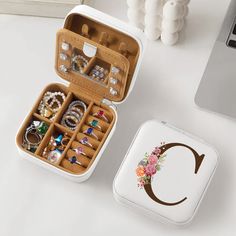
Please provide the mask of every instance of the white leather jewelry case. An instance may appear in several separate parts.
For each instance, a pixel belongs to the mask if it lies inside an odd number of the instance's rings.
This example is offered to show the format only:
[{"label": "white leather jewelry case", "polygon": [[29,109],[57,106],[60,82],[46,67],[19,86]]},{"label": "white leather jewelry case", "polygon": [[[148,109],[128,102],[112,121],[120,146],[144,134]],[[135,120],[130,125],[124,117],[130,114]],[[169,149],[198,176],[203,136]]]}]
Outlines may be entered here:
[{"label": "white leather jewelry case", "polygon": [[[62,29],[58,31],[57,35],[56,58],[55,68],[58,75],[69,82],[48,85],[44,90],[23,123],[17,135],[16,142],[20,155],[48,169],[75,181],[80,182],[84,181],[89,178],[94,170],[115,130],[118,117],[116,109],[116,105],[124,101],[128,96],[134,85],[142,59],[145,43],[145,38],[141,31],[121,21],[85,5],[76,6],[67,16]],[[40,114],[38,108],[44,94],[49,90],[56,92],[59,90],[65,93],[66,97],[61,109],[52,121]],[[22,143],[27,128],[34,120],[46,123],[49,127],[47,132],[38,147],[33,152],[23,147]],[[63,126],[61,120],[70,103],[77,99],[84,101],[87,105],[87,110],[74,132]],[[43,156],[44,151],[49,145],[50,138],[55,134],[59,135],[66,134],[70,139],[57,163],[50,162],[48,158]],[[77,53],[81,53],[89,61],[83,73],[71,71],[64,68],[70,67],[68,57],[72,57],[72,49]],[[109,72],[105,82],[101,83],[93,80],[91,76],[92,70],[99,63]],[[98,112],[98,108],[107,114],[110,118],[109,124],[105,122],[101,118],[95,117],[98,121],[103,130],[98,130],[91,128],[91,118]],[[68,162],[74,154],[71,153],[79,145],[83,146],[85,155],[76,155],[77,163]],[[120,73],[117,84],[112,83],[112,73],[114,68],[119,69]],[[93,145],[87,146],[81,144],[80,139],[85,135]],[[97,135],[97,140],[85,133],[85,129],[91,129]],[[110,93],[114,91],[113,87],[117,90],[118,94]],[[85,165],[80,163],[86,159]]]},{"label": "white leather jewelry case", "polygon": [[191,221],[197,210],[212,178],[218,163],[218,157],[216,151],[210,146],[201,140],[163,122],[152,120],[144,123],[138,131],[121,165],[113,183],[113,191],[115,199],[120,203],[130,207],[135,208],[139,211],[163,222],[168,222],[177,225],[184,225]]}]

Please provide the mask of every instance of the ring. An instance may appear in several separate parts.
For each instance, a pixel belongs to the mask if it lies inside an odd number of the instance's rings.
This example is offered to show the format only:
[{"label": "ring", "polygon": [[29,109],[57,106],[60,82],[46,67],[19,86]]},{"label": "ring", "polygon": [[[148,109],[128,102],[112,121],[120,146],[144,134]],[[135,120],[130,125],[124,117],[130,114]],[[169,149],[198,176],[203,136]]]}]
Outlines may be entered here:
[{"label": "ring", "polygon": [[94,128],[96,128],[101,131],[102,129],[100,125],[98,125],[98,120],[92,120],[93,121],[89,122],[89,125],[93,127]]},{"label": "ring", "polygon": [[92,148],[93,148],[93,146],[89,141],[87,137],[85,137],[81,139],[80,138],[79,142],[84,145],[86,145]]},{"label": "ring", "polygon": [[71,164],[75,164],[74,163],[79,165],[85,168],[87,167],[81,163],[81,162],[77,160],[76,156],[72,156],[74,157],[71,157],[67,160],[69,160]]},{"label": "ring", "polygon": [[82,147],[78,147],[72,150],[75,151],[77,155],[80,155],[87,156],[85,152],[84,152]]},{"label": "ring", "polygon": [[41,121],[33,121],[32,124],[36,129],[39,134],[44,135],[45,135],[49,127],[48,124],[43,121],[39,122]]},{"label": "ring", "polygon": [[62,153],[69,142],[70,140],[70,138],[67,133],[63,134],[58,134],[58,135],[55,139],[54,136],[51,136],[50,140],[47,146],[44,148],[42,156],[45,158],[47,158],[49,161],[54,163],[58,161],[54,159],[56,159],[60,158],[59,154],[63,154]]},{"label": "ring", "polygon": [[83,133],[88,135],[92,136],[98,140],[98,139],[97,135],[93,132],[93,128],[90,127],[83,132]]},{"label": "ring", "polygon": [[[38,110],[41,116],[48,118],[51,120],[53,120],[56,114],[61,107],[63,102],[65,101],[65,94],[61,92],[53,92],[47,91],[44,95],[39,105]],[[59,99],[58,97],[59,95]]]},{"label": "ring", "polygon": [[84,111],[82,112],[85,113],[87,108],[87,107],[85,103],[79,100],[75,100],[77,101],[73,101],[69,106],[68,110],[70,110],[74,107],[78,107],[76,106],[82,107]]},{"label": "ring", "polygon": [[61,124],[66,127],[72,130],[75,130],[77,126],[81,120],[83,116],[86,111],[87,107],[85,103],[83,101],[79,100],[74,100],[76,101],[71,102],[67,110],[64,114],[61,121]]},{"label": "ring", "polygon": [[66,112],[63,116],[62,121],[61,119],[61,124],[66,127],[72,130],[75,130],[77,126],[77,125],[80,121],[81,120],[81,116],[79,116],[76,112],[70,111],[71,112]]},{"label": "ring", "polygon": [[69,142],[70,140],[70,138],[68,137],[64,137],[61,142],[62,147],[64,147],[65,148]]},{"label": "ring", "polygon": [[47,146],[44,148],[42,156],[45,158],[49,157],[48,156],[48,153],[51,151],[55,150],[57,146],[57,144],[54,137],[52,135],[50,139],[50,140]]},{"label": "ring", "polygon": [[72,58],[72,69],[75,71],[79,71],[77,72],[83,73],[83,69],[87,66],[88,62],[88,60],[84,57],[78,54],[74,54]]},{"label": "ring", "polygon": [[59,160],[62,154],[58,149],[56,149],[51,151],[50,151],[47,156],[47,159],[52,163],[57,163]]},{"label": "ring", "polygon": [[[28,127],[25,132],[23,139],[23,146],[28,150],[32,152],[35,152],[41,141],[42,141],[43,135],[41,135],[41,134],[37,132],[37,130],[34,125],[32,125]],[[35,141],[30,140],[29,135],[33,135],[36,139]]]},{"label": "ring", "polygon": [[101,118],[107,122],[109,122],[108,118],[106,117],[104,111],[102,110],[98,110],[97,112],[92,115],[99,118]]}]

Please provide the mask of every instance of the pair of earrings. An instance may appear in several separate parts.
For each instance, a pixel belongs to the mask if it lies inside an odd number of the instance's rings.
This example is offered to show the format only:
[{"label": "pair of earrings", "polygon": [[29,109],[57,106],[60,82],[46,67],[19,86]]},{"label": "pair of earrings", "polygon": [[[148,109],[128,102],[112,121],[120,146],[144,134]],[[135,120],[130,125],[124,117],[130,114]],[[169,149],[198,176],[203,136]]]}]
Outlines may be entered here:
[{"label": "pair of earrings", "polygon": [[[61,47],[61,48],[63,51],[64,52],[60,52],[59,56],[60,60],[64,61],[71,60],[71,69],[74,71],[78,72],[83,73],[84,69],[88,64],[88,60],[83,56],[78,54],[79,53],[73,52],[72,58],[69,56],[68,55],[66,52],[70,50],[71,46],[70,44],[66,42],[62,42]],[[63,73],[67,73],[68,72],[70,68],[69,69],[66,65],[62,64],[59,68]]]}]

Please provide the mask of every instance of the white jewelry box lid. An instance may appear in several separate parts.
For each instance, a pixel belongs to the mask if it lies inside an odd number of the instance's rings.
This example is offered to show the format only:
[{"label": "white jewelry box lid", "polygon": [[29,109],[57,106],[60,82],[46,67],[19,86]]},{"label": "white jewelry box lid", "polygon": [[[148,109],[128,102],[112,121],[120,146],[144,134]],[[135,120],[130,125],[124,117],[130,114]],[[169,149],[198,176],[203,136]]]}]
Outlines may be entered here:
[{"label": "white jewelry box lid", "polygon": [[177,225],[183,225],[189,223],[192,219],[197,210],[211,180],[218,163],[218,156],[215,150],[210,146],[201,140],[163,122],[152,120],[144,123],[138,131],[118,171],[113,183],[113,191],[115,199],[119,202],[131,207],[136,208],[146,214],[158,219],[163,222],[168,222]]}]

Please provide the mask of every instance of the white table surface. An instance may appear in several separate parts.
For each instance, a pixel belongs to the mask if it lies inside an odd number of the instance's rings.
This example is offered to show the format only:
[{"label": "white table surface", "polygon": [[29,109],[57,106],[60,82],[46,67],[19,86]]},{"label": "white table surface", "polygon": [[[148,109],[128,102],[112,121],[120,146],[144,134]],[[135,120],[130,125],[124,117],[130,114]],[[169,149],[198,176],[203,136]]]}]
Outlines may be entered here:
[{"label": "white table surface", "polygon": [[[0,138],[1,152],[0,175],[0,235],[36,236],[47,235],[125,235],[198,235],[235,235],[236,229],[236,170],[236,158],[235,141],[236,125],[235,121],[198,109],[194,103],[194,96],[227,8],[229,0],[220,1],[210,0],[191,1],[189,14],[186,28],[182,33],[180,42],[175,47],[165,47],[160,41],[154,42],[149,42],[135,87],[129,99],[118,108],[119,118],[117,129],[94,173],[89,180],[81,184],[71,182],[20,158],[15,146],[15,134],[22,121],[42,89],[49,83],[59,80],[54,71],[55,34],[62,24],[62,20],[58,19],[0,15],[0,67],[1,71],[0,102],[1,111],[0,120],[0,126],[1,134]],[[203,138],[218,149],[221,157],[221,162],[212,183],[192,224],[188,228],[178,229],[158,223],[121,206],[116,203],[112,194],[112,181],[136,131],[143,122],[153,118],[164,120],[176,126]],[[126,20],[126,6],[125,1],[109,1],[101,0],[95,2],[95,7],[119,18]]]}]

